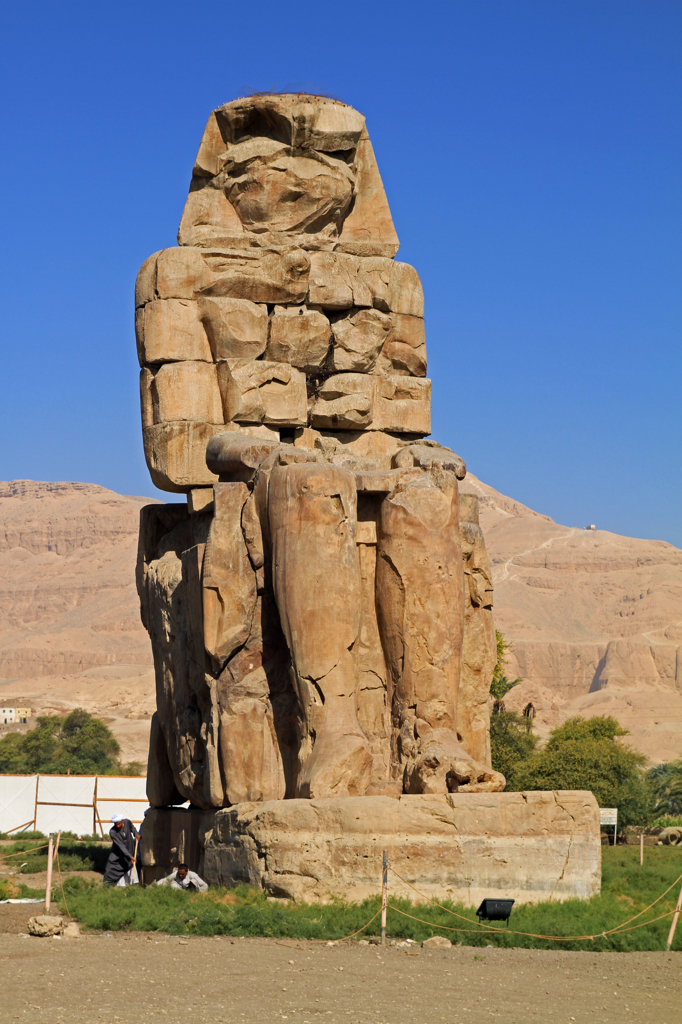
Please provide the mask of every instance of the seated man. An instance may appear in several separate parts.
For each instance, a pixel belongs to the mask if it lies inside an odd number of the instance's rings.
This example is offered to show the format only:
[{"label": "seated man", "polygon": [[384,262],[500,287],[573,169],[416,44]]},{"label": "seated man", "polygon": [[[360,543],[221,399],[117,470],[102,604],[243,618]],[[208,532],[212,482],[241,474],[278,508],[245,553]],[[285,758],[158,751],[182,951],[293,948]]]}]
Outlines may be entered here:
[{"label": "seated man", "polygon": [[165,878],[157,880],[156,885],[164,885],[169,884],[173,888],[197,891],[206,891],[208,887],[207,883],[194,872],[189,870],[187,864],[181,864],[178,869]]}]

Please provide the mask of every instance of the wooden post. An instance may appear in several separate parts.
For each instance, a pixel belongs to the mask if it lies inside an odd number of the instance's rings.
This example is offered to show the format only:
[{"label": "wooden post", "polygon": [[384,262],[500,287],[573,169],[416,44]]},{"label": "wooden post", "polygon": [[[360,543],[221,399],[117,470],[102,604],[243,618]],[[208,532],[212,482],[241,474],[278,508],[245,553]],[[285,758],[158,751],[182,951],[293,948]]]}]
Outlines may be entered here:
[{"label": "wooden post", "polygon": [[40,777],[39,773],[36,777],[36,791],[35,795],[34,816],[33,826],[35,832],[37,829],[37,811],[38,803],[39,785]]},{"label": "wooden post", "polygon": [[47,876],[46,883],[45,908],[45,913],[49,914],[51,902],[52,869],[53,865],[53,834],[50,832],[48,842]]},{"label": "wooden post", "polygon": [[[135,880],[137,872],[137,858],[139,839],[139,835],[135,840],[133,867],[131,873],[131,885],[135,884]],[[137,880],[139,884],[139,876]]]},{"label": "wooden post", "polygon": [[382,897],[381,920],[381,942],[382,946],[386,944],[386,927],[387,905],[388,866],[388,851],[384,848],[383,853],[382,882]]},{"label": "wooden post", "polygon": [[666,950],[670,951],[673,941],[678,920],[682,906],[682,888],[681,886],[670,930],[667,941]]},{"label": "wooden post", "polygon": [[644,837],[643,833],[640,833],[640,866],[643,866],[644,858]]}]

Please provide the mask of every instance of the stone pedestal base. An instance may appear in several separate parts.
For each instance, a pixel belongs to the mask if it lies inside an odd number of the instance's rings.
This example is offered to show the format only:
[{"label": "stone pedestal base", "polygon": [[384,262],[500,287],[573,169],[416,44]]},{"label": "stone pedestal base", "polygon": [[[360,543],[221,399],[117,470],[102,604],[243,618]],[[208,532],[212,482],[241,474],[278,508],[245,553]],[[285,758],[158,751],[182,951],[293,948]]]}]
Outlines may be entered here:
[{"label": "stone pedestal base", "polygon": [[[337,896],[355,902],[379,892],[383,848],[388,848],[391,866],[425,896],[477,906],[484,897],[505,896],[521,903],[591,897],[600,892],[601,856],[599,814],[595,797],[589,792],[563,791],[425,796],[335,798],[244,803],[214,812],[195,812],[203,854],[198,869],[209,884],[231,886],[242,882],[265,889],[271,895],[318,903]],[[390,873],[390,893],[419,901],[417,894]],[[163,810],[148,814],[145,829],[153,816],[162,817]]]}]

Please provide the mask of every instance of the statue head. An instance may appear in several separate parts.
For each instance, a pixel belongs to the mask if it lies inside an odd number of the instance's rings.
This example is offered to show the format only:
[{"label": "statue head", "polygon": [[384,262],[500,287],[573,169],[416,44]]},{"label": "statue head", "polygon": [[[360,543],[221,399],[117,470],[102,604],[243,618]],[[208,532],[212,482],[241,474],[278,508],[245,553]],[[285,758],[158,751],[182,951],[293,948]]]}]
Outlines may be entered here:
[{"label": "statue head", "polygon": [[354,254],[394,256],[399,246],[362,114],[337,100],[304,94],[265,94],[236,100],[216,109],[208,120],[194,168],[189,198],[178,237],[180,244],[234,246],[280,244],[293,241],[305,249],[329,249],[345,243]]}]

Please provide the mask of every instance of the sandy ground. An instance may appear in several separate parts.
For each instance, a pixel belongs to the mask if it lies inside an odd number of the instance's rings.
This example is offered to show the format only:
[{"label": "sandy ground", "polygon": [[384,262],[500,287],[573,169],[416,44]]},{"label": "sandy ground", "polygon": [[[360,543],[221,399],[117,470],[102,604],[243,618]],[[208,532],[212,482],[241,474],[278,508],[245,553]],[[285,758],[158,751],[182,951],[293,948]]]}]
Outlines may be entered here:
[{"label": "sandy ground", "polygon": [[[414,950],[353,945],[324,945],[263,939],[185,938],[140,933],[84,936],[79,939],[38,939],[0,932],[0,972],[4,1021],[88,1023],[98,1021],[234,1024],[268,1024],[287,1020],[291,1024],[432,1024],[477,1024],[493,1020],[506,1024],[639,1021],[648,1024],[673,1024],[679,1020],[682,991],[682,954],[646,953],[623,954],[456,948],[444,950]],[[0,922],[16,927],[27,920],[30,907],[0,907]]]}]

